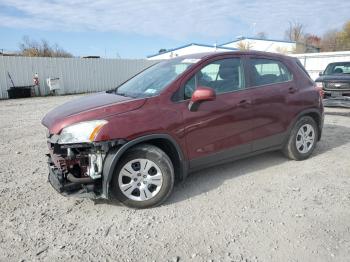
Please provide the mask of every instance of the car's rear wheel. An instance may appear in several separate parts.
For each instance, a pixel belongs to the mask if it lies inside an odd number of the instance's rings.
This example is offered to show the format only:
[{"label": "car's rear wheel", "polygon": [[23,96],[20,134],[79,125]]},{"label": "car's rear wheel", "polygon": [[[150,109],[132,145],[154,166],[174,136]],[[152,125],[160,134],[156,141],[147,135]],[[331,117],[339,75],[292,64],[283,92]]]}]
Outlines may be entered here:
[{"label": "car's rear wheel", "polygon": [[299,119],[294,126],[291,132],[288,140],[284,147],[283,151],[286,156],[291,159],[296,160],[303,160],[308,158],[312,153],[316,145],[318,137],[318,130],[316,122],[313,118],[308,116],[304,116]]},{"label": "car's rear wheel", "polygon": [[145,208],[159,205],[169,196],[172,191],[174,183],[174,171],[172,163],[167,154],[159,148],[155,146],[147,144],[143,144],[134,147],[127,151],[119,163],[114,174],[112,181],[112,190],[116,198],[125,205],[136,208]]}]

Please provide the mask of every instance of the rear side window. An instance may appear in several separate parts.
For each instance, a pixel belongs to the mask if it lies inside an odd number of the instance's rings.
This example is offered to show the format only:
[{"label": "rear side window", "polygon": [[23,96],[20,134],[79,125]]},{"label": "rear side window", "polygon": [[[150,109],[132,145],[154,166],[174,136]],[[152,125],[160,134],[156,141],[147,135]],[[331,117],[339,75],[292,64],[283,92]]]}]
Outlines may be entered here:
[{"label": "rear side window", "polygon": [[312,79],[311,78],[309,74],[305,68],[301,63],[298,58],[297,60],[296,58],[296,62],[300,69],[302,69],[302,70],[308,77],[308,78]]},{"label": "rear side window", "polygon": [[252,75],[251,76],[252,86],[257,86],[273,84],[277,83],[286,82],[292,80],[292,75],[285,65],[283,65],[280,61],[269,59],[252,58],[249,59],[251,68]]}]

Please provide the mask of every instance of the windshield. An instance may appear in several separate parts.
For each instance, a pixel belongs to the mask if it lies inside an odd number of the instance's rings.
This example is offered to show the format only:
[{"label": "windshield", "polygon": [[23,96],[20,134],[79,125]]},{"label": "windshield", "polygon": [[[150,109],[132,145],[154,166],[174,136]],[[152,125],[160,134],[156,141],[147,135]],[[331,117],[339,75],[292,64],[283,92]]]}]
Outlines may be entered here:
[{"label": "windshield", "polygon": [[198,59],[185,59],[174,59],[161,62],[148,68],[139,74],[129,80],[120,86],[116,90],[116,94],[136,98],[140,98],[149,97],[157,95],[169,84],[178,76],[184,72],[190,65],[195,63],[199,61]]},{"label": "windshield", "polygon": [[350,62],[345,62],[343,63],[336,63],[328,65],[325,71],[326,76],[327,75],[336,74],[350,74]]}]

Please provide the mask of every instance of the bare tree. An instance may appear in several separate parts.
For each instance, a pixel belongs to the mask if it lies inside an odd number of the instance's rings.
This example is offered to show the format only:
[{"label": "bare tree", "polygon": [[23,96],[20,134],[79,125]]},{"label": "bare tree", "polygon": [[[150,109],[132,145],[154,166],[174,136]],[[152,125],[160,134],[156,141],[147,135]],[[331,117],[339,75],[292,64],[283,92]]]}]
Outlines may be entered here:
[{"label": "bare tree", "polygon": [[237,45],[237,47],[238,49],[243,51],[250,50],[254,47],[253,46],[252,44],[248,42],[240,41]]},{"label": "bare tree", "polygon": [[304,30],[304,25],[298,22],[289,22],[289,26],[287,30],[285,32],[285,38],[290,41],[292,41],[299,42],[303,40]]},{"label": "bare tree", "polygon": [[339,47],[339,42],[338,38],[339,32],[335,30],[330,30],[332,31],[329,31],[324,34],[320,44],[321,49],[323,52],[332,51],[337,51]]},{"label": "bare tree", "polygon": [[26,37],[23,37],[22,41],[19,46],[20,50],[20,51],[19,55],[33,57],[73,57],[73,55],[61,48],[56,44],[55,44],[51,46],[48,41],[42,39],[40,43],[34,40],[31,40],[28,36],[24,36]]}]

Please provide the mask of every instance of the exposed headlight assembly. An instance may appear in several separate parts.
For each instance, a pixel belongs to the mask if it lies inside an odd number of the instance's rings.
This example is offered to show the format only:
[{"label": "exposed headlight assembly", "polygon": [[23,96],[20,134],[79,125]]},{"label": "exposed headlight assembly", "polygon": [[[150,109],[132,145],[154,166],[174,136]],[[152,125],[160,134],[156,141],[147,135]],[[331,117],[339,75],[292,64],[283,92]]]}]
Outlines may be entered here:
[{"label": "exposed headlight assembly", "polygon": [[64,128],[61,132],[59,136],[58,143],[61,144],[85,143],[88,143],[93,142],[98,133],[103,126],[108,123],[106,120],[96,120],[92,121],[80,122],[79,123],[68,126]]}]

